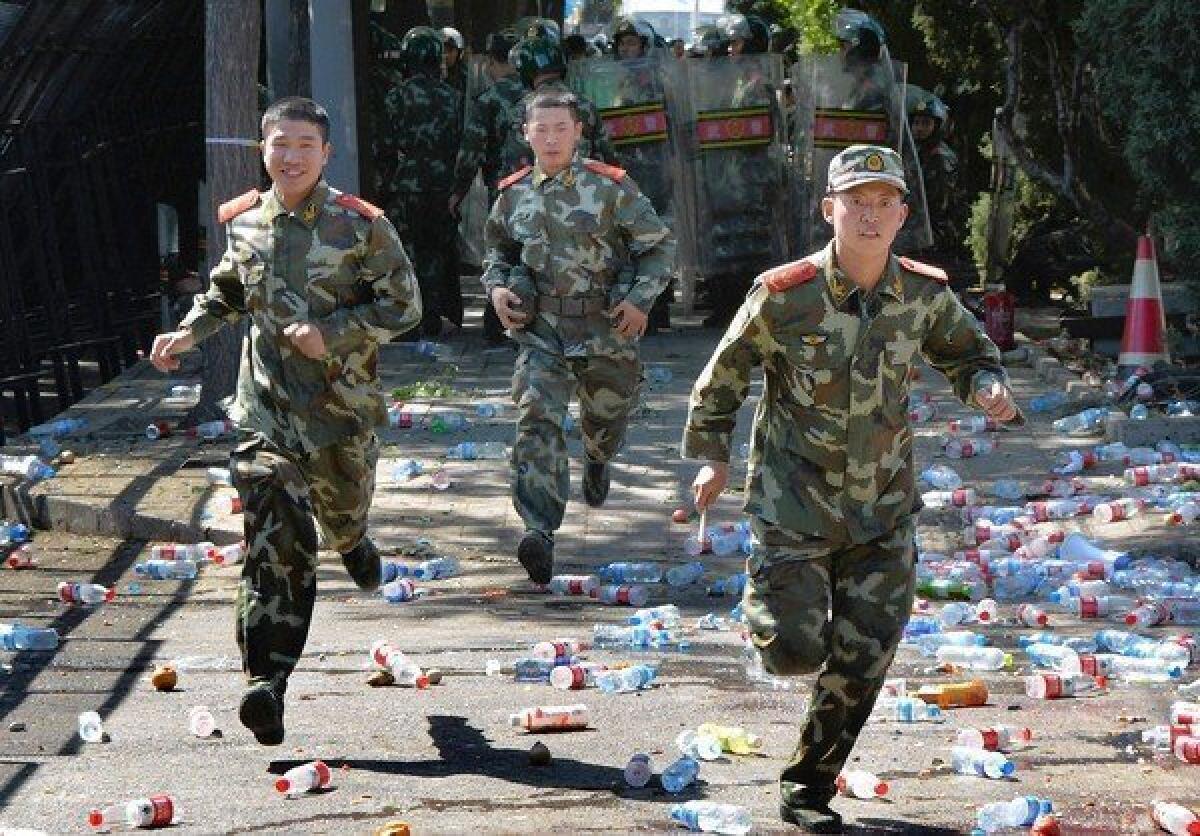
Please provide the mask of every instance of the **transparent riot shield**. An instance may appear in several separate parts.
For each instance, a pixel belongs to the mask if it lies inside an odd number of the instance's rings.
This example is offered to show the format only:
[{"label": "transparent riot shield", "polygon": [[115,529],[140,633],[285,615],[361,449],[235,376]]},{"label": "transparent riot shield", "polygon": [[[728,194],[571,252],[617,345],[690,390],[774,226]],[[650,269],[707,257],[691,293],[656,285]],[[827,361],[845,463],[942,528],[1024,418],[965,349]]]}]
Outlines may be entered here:
[{"label": "transparent riot shield", "polygon": [[[459,244],[460,262],[475,268],[481,266],[484,253],[483,240],[483,229],[490,207],[487,190],[481,174],[477,174],[470,190],[459,205]],[[466,98],[464,110],[464,125],[469,124],[476,114],[478,97],[494,83],[486,70],[486,56],[471,55],[466,68],[467,75]]]},{"label": "transparent riot shield", "polygon": [[906,248],[931,241],[918,160],[905,115],[904,96],[905,64],[885,58],[875,63],[849,62],[839,55],[803,56],[793,65],[792,80],[797,102],[793,145],[798,183],[795,190],[798,206],[795,216],[803,251],[810,252],[822,247],[832,238],[832,229],[823,219],[820,206],[826,191],[829,162],[844,148],[857,144],[885,145],[899,151],[904,159],[909,192],[910,218],[901,233]]},{"label": "transparent riot shield", "polygon": [[687,92],[673,103],[678,112],[680,150],[676,155],[682,166],[680,180],[689,194],[684,201],[690,216],[677,227],[684,263],[707,282],[711,291],[725,281],[738,285],[739,294],[759,272],[790,258],[788,192],[784,122],[778,94],[782,83],[782,65],[779,55],[724,56],[676,63]]},{"label": "transparent riot shield", "polygon": [[590,100],[596,107],[618,157],[618,163],[629,173],[661,217],[671,225],[676,214],[676,174],[678,168],[672,155],[677,145],[670,137],[675,127],[668,116],[667,99],[676,95],[674,79],[668,75],[669,65],[657,55],[621,61],[608,56],[572,61],[568,82],[574,91]]}]

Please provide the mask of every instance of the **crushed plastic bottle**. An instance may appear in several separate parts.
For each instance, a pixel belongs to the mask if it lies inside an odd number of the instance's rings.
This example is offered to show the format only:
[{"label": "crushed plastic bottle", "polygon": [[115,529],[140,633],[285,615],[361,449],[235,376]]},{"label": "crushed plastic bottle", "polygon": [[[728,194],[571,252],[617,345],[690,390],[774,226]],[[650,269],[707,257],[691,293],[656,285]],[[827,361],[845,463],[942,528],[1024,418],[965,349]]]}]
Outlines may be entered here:
[{"label": "crushed plastic bottle", "polygon": [[135,564],[134,571],[140,577],[153,580],[194,580],[198,574],[198,565],[193,560],[152,560]]},{"label": "crushed plastic bottle", "polygon": [[1032,729],[1002,724],[997,724],[982,728],[964,728],[959,730],[957,737],[957,745],[993,751],[1009,751],[1017,746],[1029,743],[1033,737]]},{"label": "crushed plastic bottle", "polygon": [[116,587],[106,587],[98,584],[62,581],[57,586],[57,594],[60,600],[69,604],[87,606],[110,602],[116,597]]},{"label": "crushed plastic bottle", "polygon": [[849,769],[841,772],[835,781],[835,786],[841,794],[860,799],[868,799],[881,798],[886,797],[890,789],[889,784],[867,770],[855,769]]},{"label": "crushed plastic bottle", "polygon": [[493,441],[483,442],[463,441],[447,450],[446,458],[466,461],[483,460],[499,460],[508,457],[507,446],[504,442]]},{"label": "crushed plastic bottle", "polygon": [[597,573],[601,579],[608,583],[614,584],[657,583],[662,579],[662,569],[659,564],[646,562],[615,562],[599,568]]},{"label": "crushed plastic bottle", "polygon": [[60,640],[57,630],[51,627],[28,627],[18,623],[5,624],[0,622],[0,650],[12,652],[21,651],[43,652],[56,650]]},{"label": "crushed plastic bottle", "polygon": [[170,795],[155,795],[147,798],[136,799],[89,810],[86,823],[96,832],[106,832],[115,828],[124,827],[135,829],[165,828],[179,820],[178,809]]},{"label": "crushed plastic bottle", "polygon": [[589,596],[603,603],[608,604],[638,607],[644,607],[648,599],[648,593],[646,587],[639,585],[603,585],[591,590]]},{"label": "crushed plastic bottle", "polygon": [[882,706],[889,711],[889,716],[893,721],[901,723],[913,723],[922,722],[941,723],[945,722],[945,716],[943,710],[937,704],[929,703],[915,697],[900,696],[889,702],[881,701]]},{"label": "crushed plastic bottle", "polygon": [[671,820],[693,831],[740,836],[749,832],[753,825],[750,813],[742,807],[705,800],[691,800],[681,804],[672,805],[669,813]]},{"label": "crushed plastic bottle", "polygon": [[1174,836],[1200,836],[1200,816],[1189,809],[1177,803],[1160,800],[1153,800],[1150,806],[1150,817],[1158,827]]},{"label": "crushed plastic bottle", "polygon": [[571,705],[556,705],[528,708],[516,713],[510,714],[509,721],[513,728],[522,728],[530,732],[572,730],[581,730],[587,728],[589,721],[588,708],[581,703]]},{"label": "crushed plastic bottle", "polygon": [[960,774],[981,776],[993,779],[1004,779],[1013,775],[1016,769],[1015,764],[1002,753],[961,746],[954,746],[951,751],[951,763],[954,770]]},{"label": "crushed plastic bottle", "polygon": [[105,732],[102,720],[99,714],[94,711],[87,711],[79,714],[77,719],[78,733],[80,738],[87,743],[98,743],[103,742]]},{"label": "crushed plastic bottle", "polygon": [[952,468],[942,465],[934,465],[923,470],[918,477],[936,490],[955,490],[961,488],[963,484],[961,477]]},{"label": "crushed plastic bottle", "polygon": [[656,676],[656,669],[649,665],[639,664],[624,668],[603,670],[595,675],[596,688],[605,693],[624,693],[643,690],[649,687],[653,682]]},{"label": "crushed plastic bottle", "polygon": [[410,481],[423,473],[423,467],[421,463],[413,459],[407,459],[394,464],[391,470],[391,481],[394,483],[402,483]]},{"label": "crushed plastic bottle", "polygon": [[286,771],[284,775],[276,780],[274,786],[277,791],[287,797],[292,797],[330,786],[332,779],[332,772],[323,761],[317,760],[312,762],[294,767]]},{"label": "crushed plastic bottle", "polygon": [[189,730],[191,734],[199,738],[209,738],[216,732],[216,724],[214,716],[207,706],[199,705],[192,708],[189,712]]},{"label": "crushed plastic bottle", "polygon": [[402,603],[410,601],[418,597],[419,593],[412,579],[408,578],[397,578],[381,586],[381,596],[390,603]]},{"label": "crushed plastic bottle", "polygon": [[380,639],[373,643],[370,652],[370,659],[383,670],[390,672],[398,685],[422,689],[428,687],[429,680],[420,667],[414,663],[403,653],[392,645],[389,641]]},{"label": "crushed plastic bottle", "polygon": [[88,423],[86,418],[63,418],[30,427],[28,433],[35,438],[56,438],[77,433],[85,429]]},{"label": "crushed plastic bottle", "polygon": [[946,442],[943,449],[949,457],[957,459],[970,458],[988,454],[994,451],[996,446],[995,442],[989,439],[977,438],[952,438]]},{"label": "crushed plastic bottle", "polygon": [[690,561],[690,562],[674,566],[667,570],[665,578],[668,584],[673,587],[684,587],[695,583],[703,577],[705,569],[704,564],[699,561]]},{"label": "crushed plastic bottle", "polygon": [[236,425],[231,421],[227,419],[205,422],[186,430],[186,435],[190,438],[198,438],[211,441],[234,432]]},{"label": "crushed plastic bottle", "polygon": [[1078,413],[1054,421],[1052,426],[1057,433],[1069,435],[1084,435],[1095,434],[1103,430],[1105,421],[1110,411],[1107,407],[1097,407],[1084,410]]},{"label": "crushed plastic bottle", "polygon": [[678,794],[695,781],[698,776],[700,767],[699,761],[689,756],[685,755],[663,769],[660,779],[663,789],[672,794]]},{"label": "crushed plastic bottle", "polygon": [[704,723],[698,729],[698,733],[715,737],[720,743],[723,751],[731,754],[748,755],[758,752],[762,749],[763,741],[761,737],[739,726],[727,726],[711,723]]},{"label": "crushed plastic bottle", "polygon": [[1035,699],[1054,699],[1075,697],[1095,691],[1098,687],[1095,678],[1084,673],[1064,674],[1040,673],[1025,678],[1026,696]]},{"label": "crushed plastic bottle", "polygon": [[627,785],[633,788],[643,788],[648,784],[653,776],[654,769],[652,761],[649,755],[644,753],[636,753],[631,757],[624,770],[624,779]]},{"label": "crushed plastic bottle", "polygon": [[723,755],[723,748],[720,740],[715,736],[708,734],[704,734],[692,729],[685,729],[678,734],[675,741],[680,753],[699,760],[708,761],[718,760]]},{"label": "crushed plastic bottle", "polygon": [[590,575],[554,575],[547,586],[551,593],[560,596],[591,596],[594,591],[599,588],[600,583],[596,576]]},{"label": "crushed plastic bottle", "polygon": [[1012,655],[999,648],[987,647],[967,647],[948,645],[937,649],[936,655],[937,661],[941,664],[951,664],[968,670],[979,671],[995,671],[1012,667]]},{"label": "crushed plastic bottle", "polygon": [[1050,800],[1030,795],[1013,798],[1009,801],[1002,801],[986,804],[977,813],[977,824],[979,829],[989,834],[999,830],[1030,826],[1042,815],[1052,812],[1053,806]]},{"label": "crushed plastic bottle", "polygon": [[0,472],[21,477],[32,482],[42,481],[53,477],[56,473],[55,469],[44,463],[36,456],[30,455],[26,456],[0,455]]},{"label": "crushed plastic bottle", "polygon": [[664,627],[675,627],[682,623],[682,615],[677,605],[671,604],[666,604],[655,607],[640,609],[627,617],[627,623],[633,625],[640,625]]}]

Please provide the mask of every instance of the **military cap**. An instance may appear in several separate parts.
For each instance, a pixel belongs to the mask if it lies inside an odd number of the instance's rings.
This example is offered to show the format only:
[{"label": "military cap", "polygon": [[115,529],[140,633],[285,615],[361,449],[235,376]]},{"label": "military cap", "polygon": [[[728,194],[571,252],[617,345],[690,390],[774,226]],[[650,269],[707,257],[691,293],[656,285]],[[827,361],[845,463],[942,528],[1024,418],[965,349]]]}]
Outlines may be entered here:
[{"label": "military cap", "polygon": [[827,180],[829,193],[843,191],[865,182],[883,182],[893,185],[907,195],[908,189],[905,183],[903,163],[898,153],[889,147],[870,145],[853,145],[839,152],[830,162]]}]

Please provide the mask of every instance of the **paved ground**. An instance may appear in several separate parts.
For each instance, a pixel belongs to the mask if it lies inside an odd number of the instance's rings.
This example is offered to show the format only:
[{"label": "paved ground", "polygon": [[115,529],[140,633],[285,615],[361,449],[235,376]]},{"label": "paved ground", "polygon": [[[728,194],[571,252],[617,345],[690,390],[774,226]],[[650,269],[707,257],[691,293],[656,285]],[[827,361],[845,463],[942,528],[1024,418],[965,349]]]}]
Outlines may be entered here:
[{"label": "paved ground", "polygon": [[[220,463],[227,446],[181,439],[152,443],[138,437],[149,419],[183,414],[187,403],[161,400],[169,384],[142,368],[126,375],[72,411],[91,417],[92,436],[71,442],[81,459],[23,500],[60,530],[38,533],[36,571],[0,571],[0,620],[54,625],[66,639],[58,653],[10,655],[0,680],[0,826],[81,832],[87,808],[101,802],[166,791],[178,799],[188,832],[365,833],[390,820],[406,820],[416,832],[624,832],[670,830],[668,794],[624,789],[620,772],[631,753],[649,751],[659,769],[672,759],[677,732],[707,720],[742,724],[765,737],[764,755],[704,765],[701,784],[682,797],[738,802],[753,811],[756,832],[784,832],[776,816],[778,769],[794,744],[812,678],[778,690],[746,678],[738,639],[731,631],[695,633],[691,652],[661,654],[661,686],[636,695],[571,694],[483,675],[488,660],[511,661],[536,639],[588,635],[594,622],[618,622],[623,610],[532,593],[510,557],[520,532],[508,500],[505,469],[499,461],[449,464],[453,487],[436,493],[425,476],[400,486],[389,482],[391,459],[417,457],[430,469],[451,442],[510,438],[511,411],[460,434],[441,437],[421,428],[388,432],[372,524],[382,545],[401,550],[423,537],[464,561],[461,577],[428,584],[422,600],[394,606],[354,590],[334,556],[323,555],[315,623],[304,659],[288,693],[288,741],[276,749],[259,748],[236,722],[240,689],[230,603],[239,571],[208,567],[196,582],[142,582],[140,594],[129,593],[133,563],[148,552],[144,538],[207,533],[221,542],[237,538],[238,520],[219,508],[229,490],[205,486],[201,464]],[[970,826],[977,805],[1027,792],[1053,797],[1069,833],[1149,830],[1144,803],[1154,796],[1200,804],[1196,770],[1131,745],[1140,729],[1162,722],[1174,688],[1117,688],[1098,698],[1035,704],[1021,689],[1019,671],[985,675],[993,695],[987,708],[954,711],[945,726],[904,726],[873,720],[855,752],[856,763],[892,781],[892,801],[837,801],[857,832],[957,833]],[[673,372],[669,382],[648,387],[606,507],[595,511],[573,501],[559,542],[560,570],[583,570],[614,559],[678,561],[687,529],[669,522],[694,469],[676,458],[687,393],[718,334],[690,328],[646,341],[646,359]],[[456,390],[429,409],[472,408],[480,399],[504,403],[514,355],[462,336],[451,339],[457,372],[391,345],[385,359],[389,387],[439,378]],[[1034,729],[1035,745],[1017,755],[1017,779],[1004,783],[946,775],[934,768],[961,726],[1013,721]],[[1003,475],[1041,477],[1060,442],[1040,419],[1023,432],[1003,434],[998,453],[956,465],[977,486]],[[446,671],[444,683],[425,691],[368,688],[367,647],[380,637],[393,639],[422,664]],[[586,702],[593,718],[587,732],[532,736],[508,727],[507,715],[523,707],[571,701]],[[1187,535],[1137,518],[1093,533],[1098,539],[1156,553],[1189,554]],[[271,787],[275,774],[314,757],[335,766],[334,789],[288,802]],[[66,609],[53,599],[55,583],[66,578],[118,584],[117,601],[94,610]],[[917,461],[932,461],[942,419],[961,415],[942,380],[927,370],[920,382],[943,410],[936,426],[919,430]],[[651,602],[674,601],[690,616],[727,611],[734,601],[708,598],[699,586],[679,595],[657,586]],[[951,516],[925,512],[920,533],[926,548],[942,550],[958,536]],[[951,681],[910,650],[902,650],[893,673],[915,683]],[[187,734],[187,712],[197,703],[212,707],[225,736],[202,741]],[[88,746],[75,735],[75,715],[91,708],[103,716],[112,742]],[[183,669],[177,691],[158,694],[147,683],[153,664],[171,661]],[[1028,369],[1013,369],[1021,398],[1045,390]],[[531,767],[526,752],[537,739],[550,748],[552,764]],[[739,502],[731,495],[709,522],[736,520]],[[709,558],[710,577],[737,571],[737,560]],[[1015,629],[993,628],[995,644],[1015,647]],[[1118,485],[1109,473],[1093,479],[1098,489]],[[1086,634],[1085,627],[1060,618],[1061,629]],[[590,658],[618,662],[620,654],[595,651]],[[738,442],[750,429],[747,406]]]}]

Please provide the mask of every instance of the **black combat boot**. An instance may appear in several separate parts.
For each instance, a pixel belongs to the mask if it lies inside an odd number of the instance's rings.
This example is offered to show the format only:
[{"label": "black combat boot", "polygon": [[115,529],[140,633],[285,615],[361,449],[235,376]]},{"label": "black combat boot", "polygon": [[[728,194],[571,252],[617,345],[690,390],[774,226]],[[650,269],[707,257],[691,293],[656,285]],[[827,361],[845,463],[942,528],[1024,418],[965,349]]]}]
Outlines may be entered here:
[{"label": "black combat boot", "polygon": [[584,499],[590,507],[599,507],[603,505],[609,492],[610,484],[609,466],[607,462],[598,462],[586,459],[582,485]]},{"label": "black combat boot", "polygon": [[371,538],[364,536],[357,546],[341,556],[346,569],[358,587],[366,591],[373,591],[378,589],[382,581],[381,557]]},{"label": "black combat boot", "polygon": [[535,530],[528,530],[518,545],[517,556],[519,561],[526,570],[531,581],[537,584],[545,584],[549,583],[553,574],[553,541],[547,535]]},{"label": "black combat boot", "polygon": [[243,695],[239,708],[239,721],[253,733],[259,744],[269,746],[279,745],[283,742],[285,732],[283,719],[284,711],[283,688],[277,688],[266,682],[259,682],[251,686]]}]

